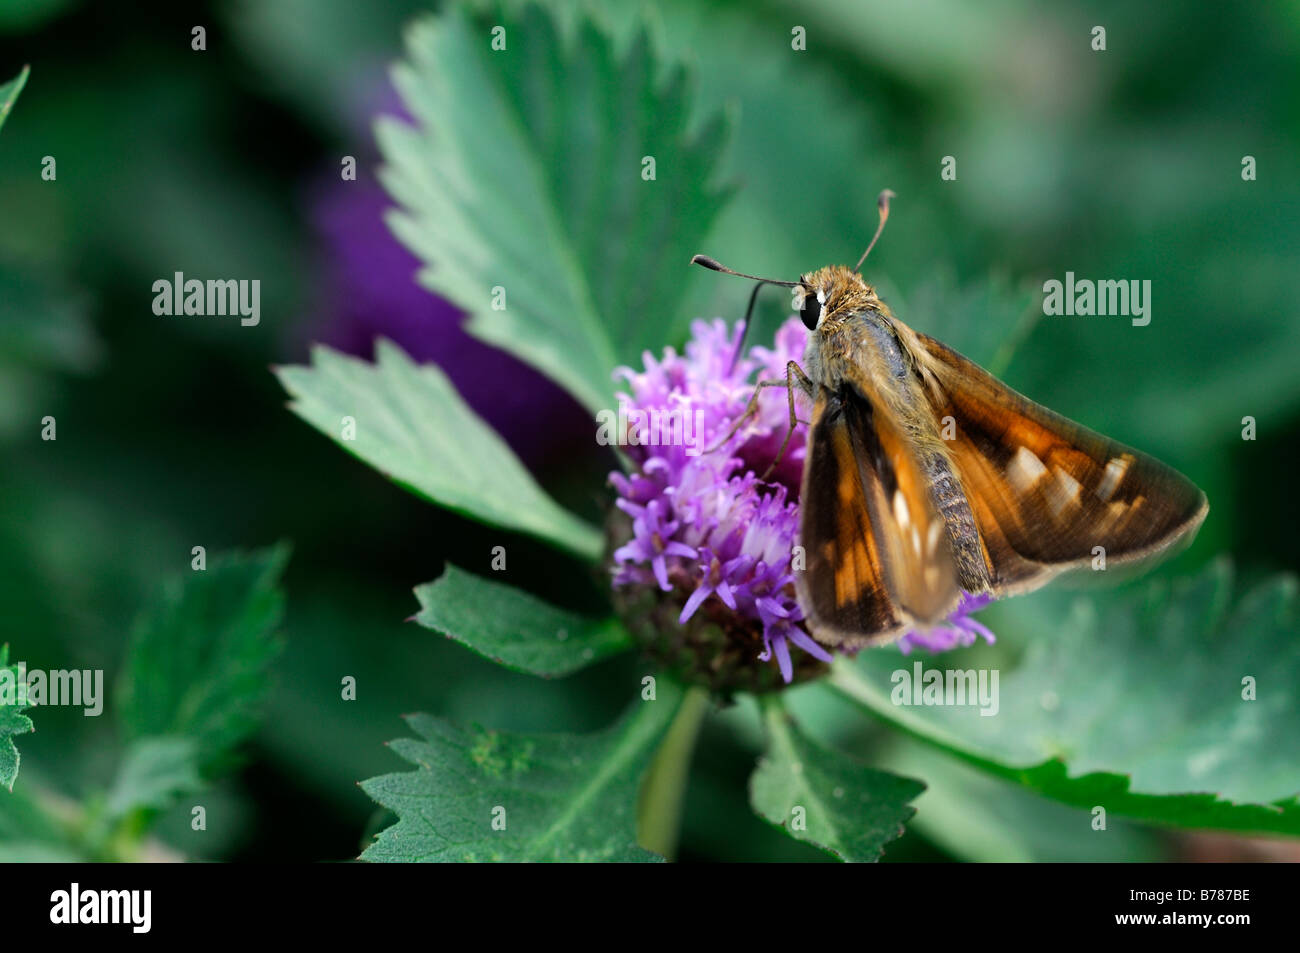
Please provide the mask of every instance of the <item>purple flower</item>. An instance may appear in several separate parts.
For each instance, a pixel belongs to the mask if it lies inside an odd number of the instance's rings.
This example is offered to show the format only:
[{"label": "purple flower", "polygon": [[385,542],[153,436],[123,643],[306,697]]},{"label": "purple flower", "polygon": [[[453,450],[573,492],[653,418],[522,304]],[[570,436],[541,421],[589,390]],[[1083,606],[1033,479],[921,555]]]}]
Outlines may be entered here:
[{"label": "purple flower", "polygon": [[663,501],[656,499],[643,506],[620,500],[621,508],[634,516],[634,535],[632,541],[614,553],[615,561],[638,561],[650,563],[655,580],[663,591],[672,591],[667,577],[666,560],[672,557],[696,558],[696,551],[683,543],[670,539],[679,527],[678,521],[665,521]]},{"label": "purple flower", "polygon": [[927,629],[913,629],[904,634],[897,644],[904,655],[919,647],[934,652],[942,652],[956,647],[973,645],[978,636],[983,636],[990,645],[997,640],[994,635],[985,625],[968,616],[988,605],[993,599],[987,594],[974,595],[965,593],[956,611],[949,617],[947,624]]},{"label": "purple flower", "polygon": [[[806,446],[803,426],[796,426],[784,456],[766,482],[759,478],[773,462],[790,426],[788,395],[784,388],[765,388],[760,394],[755,413],[722,443],[744,413],[759,380],[785,379],[787,361],[801,359],[808,335],[800,320],[791,318],[778,331],[772,348],[756,347],[734,360],[742,328],[728,329],[722,320],[695,322],[683,356],[669,347],[660,360],[646,352],[641,372],[621,367],[615,374],[628,388],[618,396],[629,421],[625,450],[636,468],[631,474],[616,472],[609,477],[618,495],[616,505],[632,519],[632,538],[614,551],[613,585],[652,587],[682,599],[678,623],[685,625],[706,606],[724,606],[740,627],[754,630],[753,657],[765,662],[774,660],[784,682],[793,681],[792,645],[821,662],[831,662],[831,654],[808,634],[796,596],[791,564],[799,523],[797,498]],[[987,597],[967,597],[947,625],[927,632],[909,632],[900,644],[906,653],[918,644],[935,650],[972,642],[977,633],[993,639],[986,628],[966,616],[988,602]],[[685,422],[677,430],[653,424],[656,416]],[[806,400],[797,394],[796,410],[806,418]]]}]

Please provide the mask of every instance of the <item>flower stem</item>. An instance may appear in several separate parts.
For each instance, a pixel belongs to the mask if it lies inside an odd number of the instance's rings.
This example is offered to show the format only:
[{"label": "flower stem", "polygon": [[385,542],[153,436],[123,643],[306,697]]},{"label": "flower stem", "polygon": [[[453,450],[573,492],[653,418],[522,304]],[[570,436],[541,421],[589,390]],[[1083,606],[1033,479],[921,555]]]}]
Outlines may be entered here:
[{"label": "flower stem", "polygon": [[651,764],[641,789],[638,810],[638,840],[642,847],[655,852],[669,860],[675,859],[679,838],[683,804],[694,747],[704,717],[709,707],[709,694],[702,686],[693,686],[687,691],[679,709]]}]

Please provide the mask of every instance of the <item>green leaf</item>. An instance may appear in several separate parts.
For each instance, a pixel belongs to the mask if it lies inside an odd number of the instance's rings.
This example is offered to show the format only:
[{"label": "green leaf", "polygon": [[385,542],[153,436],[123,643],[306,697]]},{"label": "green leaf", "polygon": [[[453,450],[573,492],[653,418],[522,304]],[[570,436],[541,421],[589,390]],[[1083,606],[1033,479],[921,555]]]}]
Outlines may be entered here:
[{"label": "green leaf", "polygon": [[170,763],[167,772],[173,778],[184,775],[176,760],[182,740],[191,744],[197,771],[206,775],[218,768],[256,725],[257,711],[269,687],[266,669],[281,647],[275,635],[283,613],[283,596],[277,584],[288,558],[288,547],[278,546],[251,554],[212,557],[205,570],[191,570],[169,580],[157,602],[140,615],[133,629],[120,696],[123,724],[132,739],[155,739],[147,744],[137,741],[135,766],[127,765],[125,781],[135,784]]},{"label": "green leaf", "polygon": [[774,825],[779,826],[796,839],[806,841],[847,862],[875,862],[882,856],[884,845],[902,835],[904,824],[915,810],[908,804],[926,788],[916,781],[870,768],[847,756],[825,748],[801,732],[779,703],[770,700],[764,707],[769,742],[767,751],[750,781],[750,801],[754,811]]},{"label": "green leaf", "polygon": [[407,723],[423,740],[403,739],[391,743],[397,754],[419,768],[413,772],[385,775],[361,783],[367,794],[398,815],[398,823],[382,832],[361,858],[372,861],[655,861],[659,856],[637,845],[637,800],[640,783],[657,745],[681,704],[683,689],[667,677],[657,679],[657,701],[638,700],[613,727],[594,735],[515,734],[478,728],[462,729],[426,714],[409,715]]},{"label": "green leaf", "polygon": [[[417,365],[393,343],[379,340],[374,365],[319,346],[312,351],[312,367],[284,367],[276,373],[294,399],[290,406],[295,413],[385,475],[431,501],[482,522],[532,535],[589,559],[598,559],[604,544],[599,531],[561,507],[540,488],[502,439],[463,402],[444,373],[433,365]],[[346,417],[354,421],[355,439],[345,435]]]},{"label": "green leaf", "polygon": [[[1223,560],[1171,587],[1157,582],[1125,597],[1077,596],[1064,611],[1038,614],[1023,659],[1014,670],[1000,674],[998,713],[986,718],[977,706],[905,706],[892,703],[893,672],[912,672],[915,663],[887,650],[862,653],[856,664],[837,662],[829,683],[872,712],[969,763],[1067,804],[1179,827],[1300,834],[1300,765],[1276,752],[1300,749],[1300,644],[1296,639],[1296,580],[1281,576],[1258,586],[1231,608],[1231,570]],[[1257,681],[1258,700],[1244,700],[1243,679]]]},{"label": "green leaf", "polygon": [[27,782],[16,791],[0,799],[0,863],[84,862],[91,859],[75,840],[76,825],[72,820],[80,814],[80,807],[46,791],[34,794]]},{"label": "green leaf", "polygon": [[[67,840],[67,831],[56,817],[66,817],[73,813],[75,806],[59,797],[25,783],[10,795],[0,799],[0,843],[8,845],[28,841],[62,843]],[[49,802],[43,805],[40,800],[43,796]]]},{"label": "green leaf", "polygon": [[422,607],[416,621],[503,665],[522,672],[548,678],[567,675],[594,662],[633,647],[629,635],[615,617],[592,618],[555,607],[513,587],[474,576],[449,564],[440,579],[417,587],[414,591]]},{"label": "green leaf", "polygon": [[16,666],[8,665],[9,646],[3,643],[0,647],[0,784],[11,792],[19,770],[20,756],[14,741],[14,737],[34,730],[31,720],[22,713],[28,706],[24,673]]},{"label": "green leaf", "polygon": [[194,739],[186,737],[165,736],[140,738],[133,742],[124,757],[115,781],[107,797],[106,811],[111,818],[119,818],[135,810],[162,810],[171,806],[179,796],[201,789],[204,783],[198,772],[199,756]]},{"label": "green leaf", "polygon": [[79,842],[79,833],[84,823],[84,812],[80,804],[26,779],[23,785],[0,799],[0,863],[65,862],[83,862],[92,859]]},{"label": "green leaf", "polygon": [[[694,120],[685,68],[664,65],[643,27],[622,50],[585,15],[567,35],[540,7],[473,19],[459,7],[416,23],[407,33],[408,60],[394,70],[396,83],[418,126],[382,119],[376,134],[386,163],[380,178],[401,208],[389,218],[393,232],[423,260],[422,283],[469,313],[468,331],[538,367],[593,411],[613,406],[613,368],[680,336],[688,315],[679,307],[688,265],[727,196],[713,181],[728,127],[718,115],[703,123]],[[493,26],[504,27],[505,50],[493,51]],[[504,308],[494,309],[494,286],[505,290]],[[643,178],[645,158],[653,158],[655,177]]]},{"label": "green leaf", "polygon": [[1030,862],[1156,862],[1167,854],[1159,834],[1148,826],[1110,818],[1104,831],[1095,830],[1092,812],[1053,801],[1023,787],[984,772],[933,747],[914,740],[900,733],[880,755],[880,766],[891,771],[925,779],[926,789],[915,802],[916,814],[907,827],[918,834],[946,852],[964,861],[987,863]]},{"label": "green leaf", "polygon": [[2,128],[18,97],[26,84],[31,68],[25,65],[18,76],[6,83],[0,85],[0,128]]},{"label": "green leaf", "polygon": [[75,848],[62,844],[33,840],[22,840],[9,842],[0,842],[0,863],[8,864],[15,863],[87,863],[87,858]]}]

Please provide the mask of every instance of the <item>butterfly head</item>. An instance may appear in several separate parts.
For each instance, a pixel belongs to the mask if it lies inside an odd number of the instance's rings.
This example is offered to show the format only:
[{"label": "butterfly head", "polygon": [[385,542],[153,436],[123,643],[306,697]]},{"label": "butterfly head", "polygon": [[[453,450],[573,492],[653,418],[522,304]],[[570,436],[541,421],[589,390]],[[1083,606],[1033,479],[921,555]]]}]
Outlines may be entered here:
[{"label": "butterfly head", "polygon": [[793,289],[795,306],[808,331],[833,332],[852,315],[871,309],[887,312],[879,300],[873,288],[864,281],[860,273],[861,266],[881,235],[889,213],[889,201],[895,196],[891,190],[883,190],[877,200],[879,219],[878,226],[874,235],[856,266],[851,269],[846,266],[828,266],[804,275],[797,282],[764,278],[735,271],[705,255],[695,255],[690,262],[720,272],[757,281],[744,324],[747,329],[759,286],[771,284]]},{"label": "butterfly head", "polygon": [[831,331],[854,314],[870,309],[879,310],[882,306],[874,290],[856,271],[840,264],[822,268],[803,276],[794,288],[794,302],[802,321],[809,331]]}]

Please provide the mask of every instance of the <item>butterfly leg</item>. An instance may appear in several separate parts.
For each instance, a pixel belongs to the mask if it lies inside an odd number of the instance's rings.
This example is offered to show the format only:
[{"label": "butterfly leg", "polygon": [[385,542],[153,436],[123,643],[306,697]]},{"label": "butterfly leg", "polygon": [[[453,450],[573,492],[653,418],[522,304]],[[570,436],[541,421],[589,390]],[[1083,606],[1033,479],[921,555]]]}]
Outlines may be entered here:
[{"label": "butterfly leg", "polygon": [[795,401],[795,391],[796,387],[811,399],[814,395],[815,390],[813,382],[796,362],[791,361],[787,363],[786,385],[788,395],[789,417],[789,427],[775,458],[760,479],[765,481],[783,458],[796,426],[800,422],[796,414]]},{"label": "butterfly leg", "polygon": [[788,387],[789,373],[787,369],[787,379],[779,379],[759,381],[744,412],[738,418],[729,431],[713,446],[705,450],[704,453],[713,453],[729,442],[745,422],[757,412],[759,396],[763,389],[769,387]]}]

